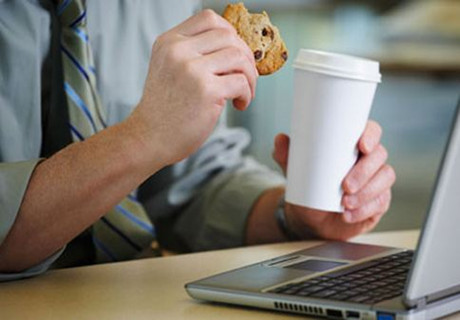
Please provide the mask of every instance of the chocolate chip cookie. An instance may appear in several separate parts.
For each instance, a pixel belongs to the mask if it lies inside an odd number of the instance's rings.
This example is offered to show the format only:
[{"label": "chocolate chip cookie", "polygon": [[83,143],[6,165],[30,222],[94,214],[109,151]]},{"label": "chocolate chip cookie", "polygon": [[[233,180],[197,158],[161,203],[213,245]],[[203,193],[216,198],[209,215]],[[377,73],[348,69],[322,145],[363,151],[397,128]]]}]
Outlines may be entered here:
[{"label": "chocolate chip cookie", "polygon": [[282,67],[288,58],[288,51],[285,44],[280,35],[278,28],[271,24],[270,20],[266,12],[250,14],[242,2],[237,4],[228,4],[222,16],[233,25],[237,31],[239,36],[246,42],[254,54],[257,69],[260,75],[267,75],[273,73]]}]

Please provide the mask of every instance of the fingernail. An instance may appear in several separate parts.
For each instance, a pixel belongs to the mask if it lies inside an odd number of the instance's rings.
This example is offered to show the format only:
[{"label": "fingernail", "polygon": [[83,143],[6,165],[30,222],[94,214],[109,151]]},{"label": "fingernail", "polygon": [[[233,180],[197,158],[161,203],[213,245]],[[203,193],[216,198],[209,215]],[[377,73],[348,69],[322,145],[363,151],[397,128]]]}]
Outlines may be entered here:
[{"label": "fingernail", "polygon": [[358,200],[356,196],[346,196],[345,199],[345,206],[349,209],[355,209],[357,205]]},{"label": "fingernail", "polygon": [[363,144],[364,144],[364,150],[367,154],[368,153],[372,151],[371,148],[371,142],[369,140],[365,140]]},{"label": "fingernail", "polygon": [[353,218],[352,215],[353,214],[349,211],[347,209],[344,213],[344,218],[346,222],[351,223]]},{"label": "fingernail", "polygon": [[356,181],[352,179],[348,179],[346,182],[347,187],[350,192],[350,193],[354,193],[356,192],[358,187]]}]

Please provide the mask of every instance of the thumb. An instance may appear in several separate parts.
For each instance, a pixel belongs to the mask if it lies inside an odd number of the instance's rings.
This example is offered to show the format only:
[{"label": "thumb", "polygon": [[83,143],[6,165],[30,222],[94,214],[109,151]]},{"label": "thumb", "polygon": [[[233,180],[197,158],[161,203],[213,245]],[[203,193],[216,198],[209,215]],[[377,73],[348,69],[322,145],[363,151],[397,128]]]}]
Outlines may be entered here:
[{"label": "thumb", "polygon": [[288,159],[289,143],[289,137],[285,134],[279,134],[275,137],[274,142],[274,150],[272,156],[274,160],[275,160],[282,170],[285,175],[286,175]]}]

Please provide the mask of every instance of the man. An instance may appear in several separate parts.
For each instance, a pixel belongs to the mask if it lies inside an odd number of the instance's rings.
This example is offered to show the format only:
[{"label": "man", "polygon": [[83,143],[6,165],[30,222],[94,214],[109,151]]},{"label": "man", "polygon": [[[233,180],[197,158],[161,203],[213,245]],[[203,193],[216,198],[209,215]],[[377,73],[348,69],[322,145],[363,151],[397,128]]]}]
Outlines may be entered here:
[{"label": "man", "polygon": [[[228,99],[238,109],[245,110],[254,96],[257,78],[252,53],[230,25],[213,11],[205,10],[183,22],[197,8],[193,1],[93,1],[89,2],[62,0],[56,5],[53,0],[35,1],[0,1],[0,178],[0,279],[5,280],[35,275],[50,267],[82,265],[99,261],[98,249],[105,249],[96,236],[101,221],[113,231],[110,237],[131,241],[105,213],[116,207],[119,215],[129,213],[119,201],[129,201],[132,207],[138,202],[130,193],[141,185],[138,196],[156,228],[156,235],[162,245],[178,251],[201,250],[286,240],[286,236],[277,223],[274,214],[284,193],[283,178],[240,153],[248,141],[247,133],[240,129],[229,129],[219,120]],[[395,177],[393,169],[386,163],[387,153],[380,143],[381,130],[376,123],[370,121],[358,145],[362,155],[344,182],[344,216],[286,204],[284,208],[289,232],[301,238],[315,236],[331,239],[346,239],[372,229],[388,209]],[[80,135],[72,124],[71,106],[80,102],[78,92],[69,89],[68,64],[79,67],[90,84],[97,80],[97,89],[106,114],[97,116],[105,127],[73,144]],[[76,7],[83,9],[70,24],[74,32],[85,41],[90,41],[94,65],[83,69],[62,43],[61,33],[67,32],[63,17],[67,9]],[[284,171],[287,166],[288,136],[280,135],[275,140],[274,158]],[[108,260],[120,260],[108,250],[102,250]],[[131,215],[133,221],[150,230],[148,225]]]}]

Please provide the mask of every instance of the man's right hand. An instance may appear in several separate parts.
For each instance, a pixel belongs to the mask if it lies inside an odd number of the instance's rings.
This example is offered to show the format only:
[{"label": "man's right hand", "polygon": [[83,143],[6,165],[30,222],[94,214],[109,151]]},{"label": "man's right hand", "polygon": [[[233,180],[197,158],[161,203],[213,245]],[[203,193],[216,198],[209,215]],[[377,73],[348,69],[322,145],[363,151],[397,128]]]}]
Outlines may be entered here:
[{"label": "man's right hand", "polygon": [[234,29],[222,18],[211,11],[204,11],[159,37],[154,46],[143,97],[132,115],[122,123],[111,126],[80,143],[72,144],[35,166],[14,224],[0,246],[0,272],[18,272],[36,265],[57,251],[96,221],[147,178],[163,167],[187,157],[203,143],[212,131],[227,99],[231,99],[239,110],[246,108],[254,95],[257,74],[252,54],[247,46],[238,37]]},{"label": "man's right hand", "polygon": [[256,81],[258,76],[253,55],[248,46],[241,40],[232,26],[220,16],[211,10],[205,10],[158,37],[153,46],[148,75],[141,101],[131,116],[127,120],[146,148],[143,153],[148,153],[165,166],[182,160],[198,149],[212,132],[225,105],[226,100],[232,100],[236,109],[243,110],[247,108],[255,93]]}]

